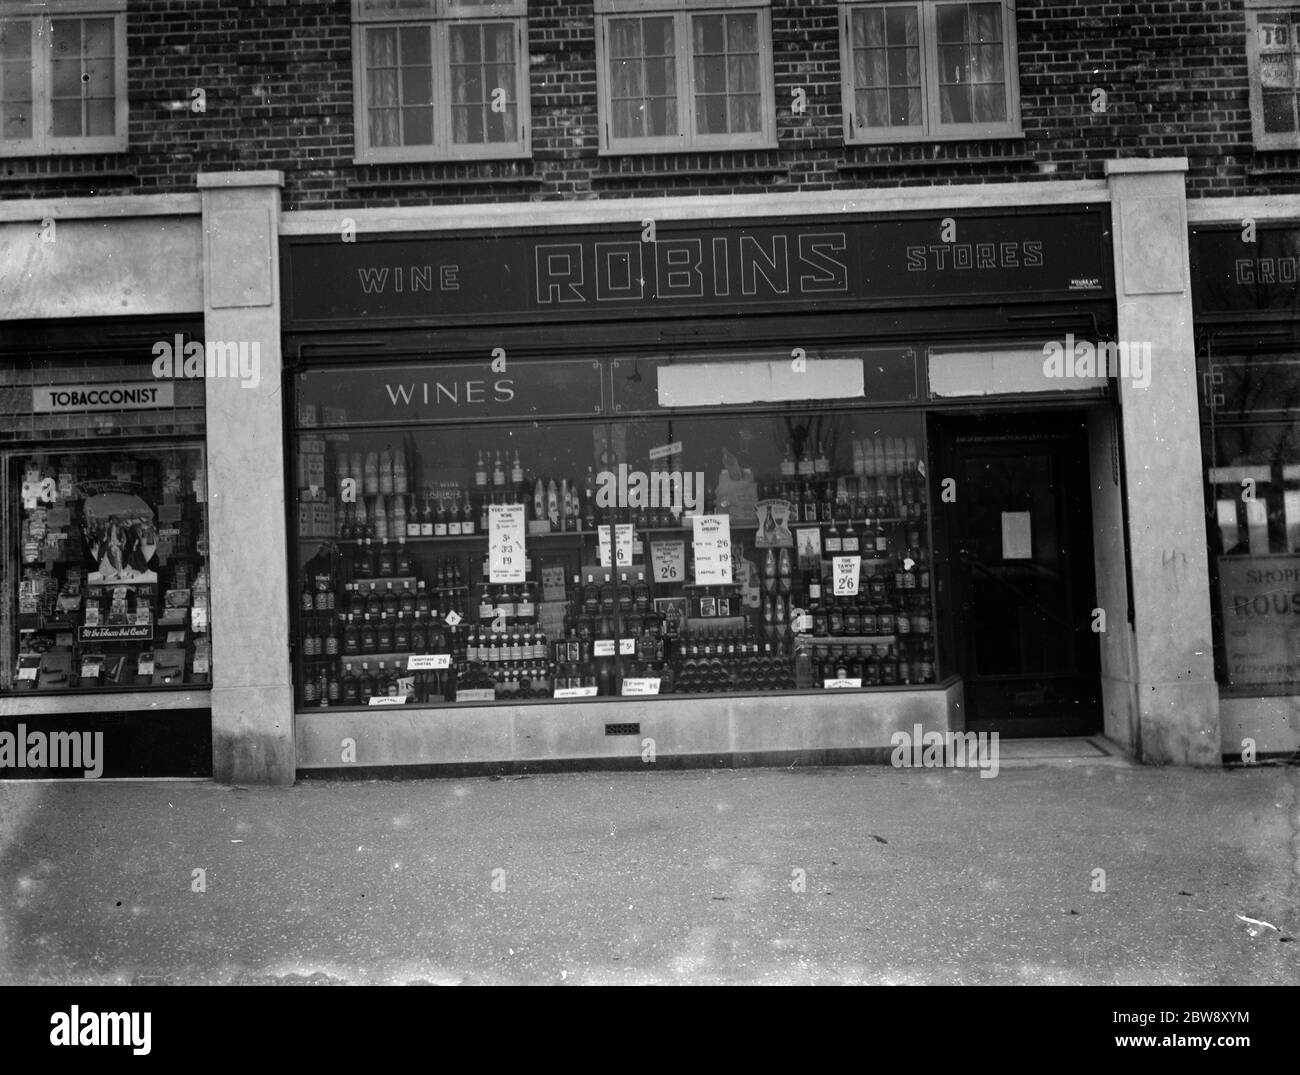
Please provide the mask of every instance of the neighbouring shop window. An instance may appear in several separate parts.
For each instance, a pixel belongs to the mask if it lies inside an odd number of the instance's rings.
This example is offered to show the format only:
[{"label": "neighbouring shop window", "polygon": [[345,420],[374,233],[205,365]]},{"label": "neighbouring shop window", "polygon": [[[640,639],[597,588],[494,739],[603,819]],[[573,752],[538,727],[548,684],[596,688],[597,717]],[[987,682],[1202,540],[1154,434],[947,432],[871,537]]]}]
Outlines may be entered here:
[{"label": "neighbouring shop window", "polygon": [[1254,0],[1246,0],[1247,52],[1250,76],[1250,92],[1254,145],[1262,149],[1300,148],[1300,84],[1297,80],[1300,51],[1297,35],[1300,30],[1300,5],[1288,0],[1267,4]]},{"label": "neighbouring shop window", "polygon": [[363,161],[456,160],[529,156],[529,97],[525,0],[353,0],[353,45],[357,158]]},{"label": "neighbouring shop window", "polygon": [[126,37],[125,0],[50,0],[48,4],[15,3],[0,0],[0,156],[29,156],[53,154],[118,152],[127,149]]},{"label": "neighbouring shop window", "polygon": [[447,705],[538,699],[903,687],[937,682],[923,420],[919,412],[799,409],[604,419],[522,420],[461,425],[348,428],[363,419],[355,400],[368,380],[399,409],[428,409],[472,390],[518,408],[502,387],[389,371],[320,375],[305,389],[295,447],[299,497],[296,574],[298,703],[302,708],[411,703]]},{"label": "neighbouring shop window", "polygon": [[1215,354],[1204,369],[1203,429],[1212,592],[1215,609],[1217,673],[1225,688],[1244,693],[1300,692],[1300,423],[1293,418],[1300,405],[1300,354]]},{"label": "neighbouring shop window", "polygon": [[726,1],[690,5],[683,0],[597,0],[602,150],[621,153],[775,146],[771,36],[768,3]]},{"label": "neighbouring shop window", "polygon": [[4,640],[7,657],[0,672],[0,691],[70,691],[189,687],[211,683],[211,650],[205,466],[203,448],[198,443],[181,447],[140,446],[51,452],[9,451],[2,454],[6,486],[5,535],[8,577],[16,580],[15,592],[6,594],[13,631]]},{"label": "neighbouring shop window", "polygon": [[943,2],[917,1],[841,4],[841,44],[846,141],[854,144],[941,138],[965,139],[1013,136],[1020,134],[1014,4],[999,2]]}]

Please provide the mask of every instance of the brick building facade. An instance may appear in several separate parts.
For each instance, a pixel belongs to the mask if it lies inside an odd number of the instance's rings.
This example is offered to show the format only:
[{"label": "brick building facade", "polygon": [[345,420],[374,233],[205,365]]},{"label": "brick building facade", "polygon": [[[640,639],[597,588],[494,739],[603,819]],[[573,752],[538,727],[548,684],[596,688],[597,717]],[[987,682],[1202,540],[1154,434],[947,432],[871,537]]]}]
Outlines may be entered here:
[{"label": "brick building facade", "polygon": [[[143,674],[93,696],[0,679],[0,719],[120,720],[156,742],[158,708],[203,715],[217,779],[286,782],[305,769],[637,763],[643,734],[678,761],[881,760],[898,729],[1046,734],[1098,732],[1145,762],[1203,765],[1300,749],[1300,654],[1251,612],[1242,561],[1219,571],[1218,560],[1247,553],[1284,572],[1300,551],[1300,449],[1288,405],[1255,413],[1238,392],[1242,372],[1269,361],[1286,397],[1297,272],[1285,275],[1300,207],[1295,34],[1300,7],[1289,0],[1215,0],[1162,4],[922,1],[892,4],[653,0],[240,3],[137,0],[0,4],[0,75],[7,78],[0,146],[0,342],[11,360],[0,381],[9,485],[72,433],[129,449],[167,430],[141,414],[40,416],[40,383],[136,381],[159,339],[253,342],[262,391],[209,375],[204,394],[206,473],[183,525],[205,527],[211,602],[183,642],[190,663],[211,614],[211,657],[173,693],[147,692]],[[616,369],[735,362],[773,379],[794,349],[865,369],[815,417],[853,441],[850,492],[886,473],[859,457],[863,429],[897,428],[920,442],[924,527],[912,543],[904,514],[882,546],[934,551],[934,669],[920,633],[856,658],[899,679],[856,679],[869,693],[722,693],[711,698],[528,705],[518,695],[382,710],[307,712],[320,696],[303,653],[311,618],[294,606],[314,547],[314,487],[347,474],[317,444],[368,443],[392,423],[319,385],[361,385],[383,368],[430,379],[500,345],[531,370],[595,369],[606,454],[706,411],[623,397]],[[1016,577],[1017,526],[1052,537],[1073,566],[1017,623],[981,620],[962,536],[977,520],[941,518],[939,479],[976,443],[994,459],[1001,425],[1025,451],[1073,429],[1041,458],[1077,485],[1078,500],[1003,512],[999,586]],[[554,428],[556,438],[588,436],[558,398],[546,410],[419,418],[404,435],[430,460],[453,457],[483,429]],[[1114,373],[1063,385],[1042,381],[1043,342],[1077,337],[1149,347],[1150,385]],[[57,561],[31,545],[50,529],[31,482],[7,491],[5,599]],[[718,429],[771,420],[812,411],[801,396],[716,404]],[[970,638],[1013,635],[1021,684],[1003,689]],[[14,600],[0,657],[16,662],[47,628]],[[77,19],[82,89],[70,83],[58,49]],[[1036,651],[1029,623],[1040,613],[1067,633]],[[1223,238],[1250,222],[1265,238],[1243,254]],[[505,131],[503,150],[462,135],[461,123]],[[1259,507],[1233,502],[1241,481],[1263,483]],[[915,384],[892,397],[875,377],[889,369]],[[672,306],[703,274],[708,250],[712,290]],[[473,458],[440,478],[473,486]],[[808,579],[794,583],[800,616],[814,606]],[[931,606],[889,589],[914,620]],[[494,49],[498,99],[489,105],[487,49]],[[468,24],[490,24],[467,61]],[[329,481],[301,478],[309,460]],[[840,533],[831,507],[818,525]]]}]

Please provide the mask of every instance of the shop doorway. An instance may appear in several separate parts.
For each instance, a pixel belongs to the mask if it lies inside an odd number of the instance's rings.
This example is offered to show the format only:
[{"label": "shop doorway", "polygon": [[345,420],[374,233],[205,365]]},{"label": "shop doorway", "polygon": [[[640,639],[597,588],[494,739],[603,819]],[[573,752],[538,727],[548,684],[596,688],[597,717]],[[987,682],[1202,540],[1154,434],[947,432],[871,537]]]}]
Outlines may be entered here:
[{"label": "shop doorway", "polygon": [[1095,595],[1086,420],[1081,412],[1057,412],[1036,416],[996,416],[937,420],[941,475],[956,478],[956,501],[945,506],[936,495],[936,508],[943,520],[941,540],[947,547],[948,603],[954,629],[950,651],[964,680],[968,730],[998,732],[1009,737],[1078,736],[1101,731],[1099,647],[1092,620]]}]

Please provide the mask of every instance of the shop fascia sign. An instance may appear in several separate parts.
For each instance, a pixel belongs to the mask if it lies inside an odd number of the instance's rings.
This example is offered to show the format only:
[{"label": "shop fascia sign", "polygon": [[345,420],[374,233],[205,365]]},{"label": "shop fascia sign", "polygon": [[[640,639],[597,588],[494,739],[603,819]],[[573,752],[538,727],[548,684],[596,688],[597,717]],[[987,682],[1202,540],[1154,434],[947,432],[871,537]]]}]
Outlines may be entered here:
[{"label": "shop fascia sign", "polygon": [[555,319],[581,314],[652,314],[670,309],[728,310],[743,306],[898,304],[907,300],[995,301],[996,297],[1104,295],[1111,283],[1105,211],[1086,207],[1080,210],[1022,211],[1013,215],[921,215],[819,219],[802,222],[755,220],[732,224],[640,221],[625,228],[558,228],[550,232],[504,232],[488,235],[366,236],[353,243],[287,240],[285,256],[287,322],[304,326],[343,321],[461,320],[470,324],[527,317]]}]

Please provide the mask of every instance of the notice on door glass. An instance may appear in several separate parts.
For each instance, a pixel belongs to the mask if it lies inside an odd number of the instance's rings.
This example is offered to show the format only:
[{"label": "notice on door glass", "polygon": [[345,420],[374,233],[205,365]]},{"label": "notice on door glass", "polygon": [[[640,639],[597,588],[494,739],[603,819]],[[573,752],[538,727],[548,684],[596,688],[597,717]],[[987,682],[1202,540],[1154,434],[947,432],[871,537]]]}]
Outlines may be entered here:
[{"label": "notice on door glass", "polygon": [[525,508],[523,504],[489,505],[489,578],[492,583],[520,583],[525,581]]},{"label": "notice on door glass", "polygon": [[680,541],[656,541],[651,543],[651,554],[654,583],[680,584],[685,578],[684,561],[684,543]]},{"label": "notice on door glass", "polygon": [[1031,525],[1029,512],[1001,512],[1002,541],[1002,559],[1007,560],[1017,560],[1032,559]]},{"label": "notice on door glass", "polygon": [[632,564],[633,555],[634,529],[633,524],[617,524],[615,528],[614,541],[614,557],[616,566],[623,567]]},{"label": "notice on door glass", "polygon": [[861,560],[861,556],[854,555],[850,556],[833,556],[833,587],[835,596],[854,596],[858,594]]},{"label": "notice on door glass", "polygon": [[694,565],[695,581],[697,585],[729,585],[733,582],[729,515],[697,515],[692,518],[694,534]]}]

